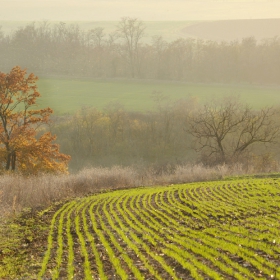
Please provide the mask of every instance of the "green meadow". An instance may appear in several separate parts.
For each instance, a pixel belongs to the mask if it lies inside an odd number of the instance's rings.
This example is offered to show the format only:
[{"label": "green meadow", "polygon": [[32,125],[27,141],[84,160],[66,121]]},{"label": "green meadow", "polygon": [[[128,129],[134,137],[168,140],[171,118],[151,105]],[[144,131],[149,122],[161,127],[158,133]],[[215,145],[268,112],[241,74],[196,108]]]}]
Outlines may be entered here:
[{"label": "green meadow", "polygon": [[219,99],[229,96],[239,96],[243,102],[257,109],[266,106],[276,106],[280,105],[280,87],[263,87],[250,85],[226,85],[204,84],[198,84],[174,82],[117,80],[99,80],[48,78],[43,78],[38,81],[38,87],[42,96],[38,102],[41,108],[48,106],[52,108],[55,114],[73,113],[84,106],[90,106],[102,109],[109,103],[121,103],[127,110],[134,111],[144,111],[154,110],[156,107],[153,96],[153,92],[159,92],[165,97],[165,101],[172,102],[193,97],[200,103],[206,102],[212,99]]}]

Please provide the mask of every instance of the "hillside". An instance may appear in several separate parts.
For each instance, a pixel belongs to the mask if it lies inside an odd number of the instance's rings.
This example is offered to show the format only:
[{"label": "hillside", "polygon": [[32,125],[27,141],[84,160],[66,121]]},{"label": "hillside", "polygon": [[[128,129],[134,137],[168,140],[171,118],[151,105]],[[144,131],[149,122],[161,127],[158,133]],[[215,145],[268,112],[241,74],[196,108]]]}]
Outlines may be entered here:
[{"label": "hillside", "polygon": [[208,40],[220,41],[224,40],[226,41],[239,40],[245,37],[254,37],[258,40],[261,40],[265,38],[272,38],[276,36],[280,36],[280,19],[279,18],[275,19],[249,19],[231,20],[209,21],[205,21],[193,24],[181,30],[185,37],[191,37],[203,39]]},{"label": "hillside", "polygon": [[248,103],[255,108],[260,108],[264,106],[279,106],[279,87],[263,87],[255,85],[232,85],[203,84],[156,81],[126,80],[106,80],[54,78],[43,78],[38,81],[39,90],[42,96],[39,104],[41,108],[48,106],[52,108],[56,114],[73,113],[85,106],[93,106],[102,110],[109,103],[121,103],[128,111],[141,111],[143,112],[155,109],[157,105],[154,101],[153,92],[160,92],[168,102],[174,102],[180,100],[191,98],[195,98],[200,103],[206,102],[214,98],[223,98],[226,96],[239,96],[244,103]]}]

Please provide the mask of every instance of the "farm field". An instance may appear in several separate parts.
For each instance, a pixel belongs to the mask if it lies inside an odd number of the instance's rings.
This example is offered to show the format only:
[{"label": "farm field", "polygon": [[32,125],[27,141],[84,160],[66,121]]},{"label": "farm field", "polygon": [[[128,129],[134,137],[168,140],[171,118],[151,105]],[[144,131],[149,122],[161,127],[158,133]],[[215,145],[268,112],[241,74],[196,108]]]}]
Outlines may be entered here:
[{"label": "farm field", "polygon": [[123,105],[127,109],[133,111],[143,111],[152,110],[156,107],[151,94],[156,91],[160,92],[171,101],[174,101],[191,97],[195,97],[198,102],[204,102],[213,98],[221,98],[225,96],[238,96],[245,102],[255,108],[260,108],[264,106],[277,106],[280,102],[279,96],[280,92],[279,87],[264,87],[241,85],[222,85],[181,83],[177,82],[145,81],[115,80],[84,80],[60,78],[41,78],[38,82],[38,87],[42,97],[37,101],[41,108],[48,106],[52,108],[55,114],[73,113],[78,110],[83,106],[92,106],[101,109],[111,102],[117,102]]},{"label": "farm field", "polygon": [[122,190],[89,196],[71,201],[65,204],[54,214],[50,227],[48,241],[38,278],[43,279],[189,279],[279,279],[280,273],[280,223],[279,219],[280,201],[280,179],[267,178],[197,183],[159,187]]}]

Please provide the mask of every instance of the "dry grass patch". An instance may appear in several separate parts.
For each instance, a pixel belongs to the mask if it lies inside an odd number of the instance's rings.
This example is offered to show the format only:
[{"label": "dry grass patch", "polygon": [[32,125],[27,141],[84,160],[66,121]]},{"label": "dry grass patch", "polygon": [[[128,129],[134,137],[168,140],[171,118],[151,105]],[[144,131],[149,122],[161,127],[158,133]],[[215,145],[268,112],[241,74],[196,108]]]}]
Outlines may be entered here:
[{"label": "dry grass patch", "polygon": [[0,214],[2,217],[13,213],[18,213],[24,208],[31,208],[34,210],[39,210],[50,205],[51,203],[65,199],[106,190],[128,188],[141,186],[162,185],[201,181],[219,180],[228,176],[248,174],[254,174],[254,169],[245,171],[241,165],[229,166],[224,165],[215,167],[206,167],[202,165],[190,165],[163,165],[155,166],[145,169],[134,167],[122,167],[118,166],[110,168],[90,168],[82,170],[76,174],[64,175],[56,175],[44,174],[39,176],[25,177],[18,174],[0,176]]}]

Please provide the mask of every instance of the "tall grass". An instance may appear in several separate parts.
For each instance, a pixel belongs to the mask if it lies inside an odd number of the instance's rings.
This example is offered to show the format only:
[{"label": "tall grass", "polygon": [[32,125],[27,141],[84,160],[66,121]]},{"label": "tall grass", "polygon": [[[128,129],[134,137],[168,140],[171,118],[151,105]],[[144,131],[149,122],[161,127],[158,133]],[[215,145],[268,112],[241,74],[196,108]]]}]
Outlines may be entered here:
[{"label": "tall grass", "polygon": [[84,169],[76,174],[64,175],[43,175],[31,177],[25,177],[17,174],[0,176],[0,216],[3,216],[18,212],[27,207],[36,210],[47,206],[56,201],[105,190],[136,187],[141,186],[164,185],[199,181],[216,180],[224,178],[225,176],[240,175],[247,173],[254,173],[254,169],[245,172],[242,165],[228,166],[224,165],[215,167],[206,167],[202,165],[190,165],[185,165],[171,166],[173,165],[156,166],[145,169],[129,167],[95,168]]}]

